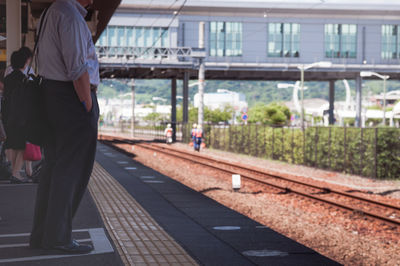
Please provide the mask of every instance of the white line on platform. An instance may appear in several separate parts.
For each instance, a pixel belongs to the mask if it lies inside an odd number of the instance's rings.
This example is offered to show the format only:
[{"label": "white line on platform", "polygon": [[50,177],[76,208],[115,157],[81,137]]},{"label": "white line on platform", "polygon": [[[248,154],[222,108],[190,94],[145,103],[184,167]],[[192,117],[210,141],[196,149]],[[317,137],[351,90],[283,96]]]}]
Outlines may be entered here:
[{"label": "white line on platform", "polygon": [[154,176],[140,176],[140,178],[145,179],[153,179],[156,177]]},{"label": "white line on platform", "polygon": [[21,247],[27,247],[30,245],[27,243],[24,243],[20,244],[10,244],[0,245],[0,249],[2,248],[6,248]]},{"label": "white line on platform", "polygon": [[99,253],[105,253],[114,252],[113,248],[107,237],[103,228],[98,228],[94,229],[90,229],[89,231],[90,237],[91,237],[94,249],[94,251],[96,251]]},{"label": "white line on platform", "polygon": [[[6,234],[0,235],[0,238],[11,237],[15,237],[30,236],[30,233],[20,233],[16,234]],[[74,229],[76,230],[72,230],[72,232],[87,232],[92,229]]]},{"label": "white line on platform", "polygon": [[242,228],[239,226],[216,226],[212,228],[215,230],[227,231],[234,230],[239,230]]},{"label": "white line on platform", "polygon": [[164,181],[156,180],[145,180],[142,182],[149,183],[164,183]]},{"label": "white line on platform", "polygon": [[130,170],[135,170],[138,168],[134,167],[126,167],[123,169]]},{"label": "white line on platform", "polygon": [[128,162],[126,161],[117,161],[118,164],[128,164]]},{"label": "white line on platform", "polygon": [[[29,243],[21,243],[17,244],[10,244],[0,245],[0,250],[1,248],[5,248],[22,247],[28,247],[29,245]],[[77,239],[77,242],[89,242],[93,240],[89,238],[87,239]]]},{"label": "white line on platform", "polygon": [[38,185],[35,183],[28,183],[16,184],[4,183],[3,185],[0,181],[0,187],[16,187],[25,186],[29,186]]}]

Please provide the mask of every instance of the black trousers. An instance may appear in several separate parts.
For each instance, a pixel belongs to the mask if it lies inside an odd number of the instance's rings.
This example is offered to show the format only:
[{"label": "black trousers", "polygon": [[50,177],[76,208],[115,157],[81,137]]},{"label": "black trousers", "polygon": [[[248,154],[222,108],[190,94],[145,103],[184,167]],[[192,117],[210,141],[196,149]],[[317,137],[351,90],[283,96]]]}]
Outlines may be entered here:
[{"label": "black trousers", "polygon": [[31,246],[53,247],[70,243],[72,231],[72,220],[76,212],[87,186],[93,167],[96,149],[97,133],[97,123],[99,115],[99,109],[96,94],[92,92],[93,107],[91,111],[87,112],[81,103],[74,89],[72,82],[65,82],[49,80],[45,80],[43,84],[45,106],[49,129],[44,146],[45,160],[38,187],[35,206],[34,222],[30,240]]}]

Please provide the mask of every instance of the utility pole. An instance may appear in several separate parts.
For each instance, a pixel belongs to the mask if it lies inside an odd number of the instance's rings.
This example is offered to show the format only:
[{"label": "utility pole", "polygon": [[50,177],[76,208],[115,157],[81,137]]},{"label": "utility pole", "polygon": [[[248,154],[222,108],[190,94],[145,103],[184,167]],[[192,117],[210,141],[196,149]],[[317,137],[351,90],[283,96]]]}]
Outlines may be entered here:
[{"label": "utility pole", "polygon": [[356,88],[356,109],[355,126],[358,127],[362,127],[362,80],[360,75],[357,75],[355,80]]},{"label": "utility pole", "polygon": [[[198,118],[198,125],[203,125],[204,119],[204,89],[205,71],[205,67],[204,58],[199,58],[199,65],[198,86],[199,99]],[[200,49],[204,49],[205,45],[204,46],[205,26],[205,22],[200,22],[199,25],[199,47]]]}]

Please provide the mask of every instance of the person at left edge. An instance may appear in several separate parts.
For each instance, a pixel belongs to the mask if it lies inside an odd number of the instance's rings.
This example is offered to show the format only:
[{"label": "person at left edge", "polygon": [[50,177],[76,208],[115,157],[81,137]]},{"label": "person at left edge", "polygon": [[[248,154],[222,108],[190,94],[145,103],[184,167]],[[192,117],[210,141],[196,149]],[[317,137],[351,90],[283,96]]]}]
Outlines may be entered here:
[{"label": "person at left edge", "polygon": [[[26,62],[25,67],[22,71],[23,72],[25,76],[33,75],[35,74],[33,68],[30,68],[29,66],[33,58],[33,54],[30,48],[26,46],[22,46],[18,51],[19,54],[25,58]],[[32,161],[25,160],[25,172],[28,178],[32,178],[32,172],[33,174],[32,165]],[[11,65],[5,69],[4,76],[5,77],[12,73],[13,69]],[[6,150],[6,156],[11,158],[11,155],[10,150]]]},{"label": "person at left edge", "polygon": [[91,34],[84,18],[87,13],[86,6],[91,5],[93,0],[54,0],[43,19],[43,25],[38,42],[38,74],[43,77],[42,87],[44,96],[44,106],[49,129],[44,144],[45,159],[37,191],[33,227],[30,238],[30,247],[60,250],[67,253],[89,253],[94,249],[91,245],[80,244],[72,238],[72,220],[84,195],[93,167],[95,155],[97,138],[97,123],[99,115],[96,92],[96,87],[99,83],[99,67]]}]

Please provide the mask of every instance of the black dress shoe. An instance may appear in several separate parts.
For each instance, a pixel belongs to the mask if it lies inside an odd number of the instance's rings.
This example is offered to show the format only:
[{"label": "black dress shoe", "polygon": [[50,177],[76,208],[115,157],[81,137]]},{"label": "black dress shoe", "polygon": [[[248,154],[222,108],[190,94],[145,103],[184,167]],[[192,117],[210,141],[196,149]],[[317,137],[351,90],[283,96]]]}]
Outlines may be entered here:
[{"label": "black dress shoe", "polygon": [[90,253],[93,249],[94,248],[90,245],[86,245],[80,244],[75,240],[72,240],[70,244],[62,246],[55,246],[52,248],[51,249],[61,250],[61,251],[72,254],[81,254]]}]

